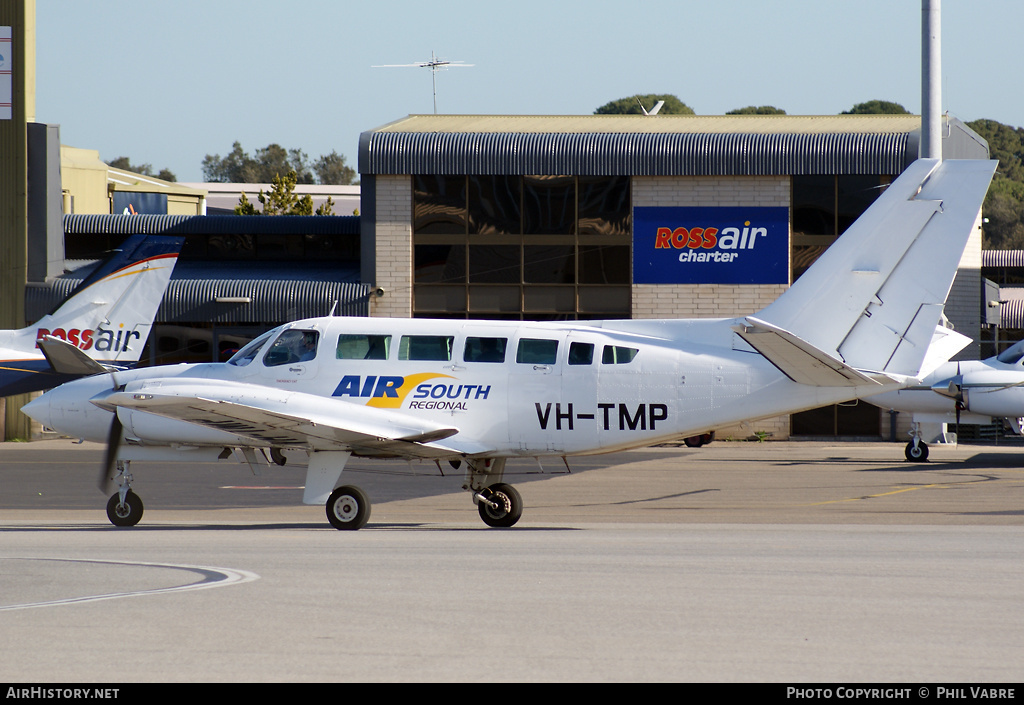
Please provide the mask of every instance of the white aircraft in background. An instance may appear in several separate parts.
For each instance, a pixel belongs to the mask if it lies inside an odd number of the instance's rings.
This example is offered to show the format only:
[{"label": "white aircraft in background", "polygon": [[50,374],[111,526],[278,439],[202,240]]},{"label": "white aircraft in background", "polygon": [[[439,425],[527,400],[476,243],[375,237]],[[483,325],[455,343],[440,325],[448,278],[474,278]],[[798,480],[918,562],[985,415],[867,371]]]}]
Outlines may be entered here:
[{"label": "white aircraft in background", "polygon": [[154,236],[136,235],[130,237],[105,260],[100,263],[57,309],[30,326],[19,330],[0,331],[0,397],[49,389],[76,378],[132,365],[138,361],[185,239],[179,236]]},{"label": "white aircraft in background", "polygon": [[1015,433],[1024,435],[1024,341],[1021,341],[996,356],[978,361],[946,362],[922,379],[920,384],[866,398],[866,402],[884,408],[913,414],[912,440],[906,445],[905,454],[908,461],[921,462],[928,460],[929,450],[923,439],[922,424],[962,423],[973,424],[987,424],[1001,418],[1008,418]]},{"label": "white aircraft in background", "polygon": [[108,517],[118,526],[138,523],[143,503],[131,489],[130,461],[228,458],[234,451],[251,464],[283,460],[283,450],[309,454],[303,503],[325,503],[329,522],[338,529],[358,529],[367,522],[371,505],[362,490],[338,482],[351,455],[444,461],[466,468],[466,484],[486,525],[504,527],[517,523],[524,505],[516,489],[501,481],[508,458],[595,454],[651,445],[749,419],[794,412],[907,386],[962,348],[966,338],[937,325],[967,239],[974,227],[996,162],[919,160],[910,166],[792,287],[756,315],[731,319],[673,320],[626,320],[555,323],[328,317],[297,321],[275,328],[244,347],[229,362],[157,367],[94,376],[63,385],[23,407],[26,414],[63,434],[108,443],[101,484],[117,481],[118,488],[108,501]]}]

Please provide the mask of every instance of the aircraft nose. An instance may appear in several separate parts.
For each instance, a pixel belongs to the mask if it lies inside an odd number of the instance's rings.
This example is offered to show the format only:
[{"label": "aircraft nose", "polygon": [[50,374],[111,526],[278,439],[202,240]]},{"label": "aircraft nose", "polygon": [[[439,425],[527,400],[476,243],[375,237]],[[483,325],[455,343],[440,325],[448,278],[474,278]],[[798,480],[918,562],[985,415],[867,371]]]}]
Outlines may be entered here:
[{"label": "aircraft nose", "polygon": [[101,377],[94,378],[90,377],[66,383],[45,393],[21,408],[31,418],[63,435],[101,441],[105,440],[110,426],[111,413],[92,404],[89,400],[99,392],[110,387]]},{"label": "aircraft nose", "polygon": [[27,404],[21,407],[21,411],[34,420],[47,427],[52,427],[51,420],[51,400],[49,392],[41,395]]}]

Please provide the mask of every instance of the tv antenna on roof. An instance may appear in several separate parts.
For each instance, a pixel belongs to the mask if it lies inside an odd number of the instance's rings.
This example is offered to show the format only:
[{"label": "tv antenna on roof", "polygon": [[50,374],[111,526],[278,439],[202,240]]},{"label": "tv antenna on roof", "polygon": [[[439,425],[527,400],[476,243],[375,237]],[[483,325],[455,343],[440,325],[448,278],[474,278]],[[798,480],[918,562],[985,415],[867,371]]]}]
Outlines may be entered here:
[{"label": "tv antenna on roof", "polygon": [[402,67],[428,67],[431,69],[433,93],[433,97],[434,113],[437,114],[436,88],[436,73],[440,70],[444,70],[450,67],[472,67],[472,64],[466,64],[461,61],[450,61],[441,59],[435,56],[432,50],[430,61],[409,64],[389,65],[381,65],[371,66],[375,68]]}]

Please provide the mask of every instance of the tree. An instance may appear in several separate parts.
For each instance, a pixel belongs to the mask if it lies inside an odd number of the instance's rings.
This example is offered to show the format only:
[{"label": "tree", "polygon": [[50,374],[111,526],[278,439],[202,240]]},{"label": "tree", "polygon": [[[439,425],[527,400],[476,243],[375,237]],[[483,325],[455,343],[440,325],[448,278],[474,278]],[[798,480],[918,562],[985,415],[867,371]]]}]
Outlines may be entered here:
[{"label": "tree", "polygon": [[[276,175],[271,180],[272,185],[269,193],[265,194],[261,188],[259,192],[258,199],[262,207],[262,212],[256,208],[243,191],[234,214],[245,215],[313,215],[312,198],[309,194],[299,197],[294,192],[297,182],[297,173],[290,169],[284,177]],[[329,196],[327,201],[316,210],[316,215],[333,215],[333,201]]]},{"label": "tree", "polygon": [[642,114],[641,103],[645,109],[649,110],[659,101],[665,101],[657,115],[673,114],[682,115],[695,115],[694,111],[675,96],[668,94],[647,94],[632,96],[609,102],[595,110],[594,114],[602,115],[617,114]]},{"label": "tree", "polygon": [[176,182],[176,174],[165,168],[158,173],[154,174],[152,166],[148,163],[139,165],[132,165],[129,158],[125,156],[121,156],[107,163],[110,167],[127,171],[147,176],[153,176],[162,180],[172,182]]},{"label": "tree", "polygon": [[893,102],[878,100],[872,100],[870,101],[856,104],[849,111],[844,111],[840,114],[909,114],[911,113],[901,105]]},{"label": "tree", "polygon": [[747,107],[736,109],[726,112],[726,115],[786,115],[786,111],[772,106],[747,106]]},{"label": "tree", "polygon": [[317,174],[318,183],[326,185],[344,185],[351,184],[355,181],[356,173],[352,167],[346,165],[345,157],[332,150],[330,154],[319,157],[313,165],[313,171]]},{"label": "tree", "polygon": [[271,183],[275,177],[294,172],[297,184],[351,184],[355,178],[355,170],[345,166],[345,157],[333,151],[328,155],[321,156],[311,166],[307,154],[298,149],[287,149],[275,143],[258,150],[251,157],[237,140],[233,145],[232,151],[223,157],[219,155],[206,155],[202,163],[204,178],[211,182],[236,183]]},{"label": "tree", "polygon": [[1024,128],[1015,128],[989,119],[982,119],[965,124],[988,142],[991,156],[1000,162],[988,192],[983,207],[983,213],[987,221],[983,229],[984,246],[988,249],[1024,249]]}]

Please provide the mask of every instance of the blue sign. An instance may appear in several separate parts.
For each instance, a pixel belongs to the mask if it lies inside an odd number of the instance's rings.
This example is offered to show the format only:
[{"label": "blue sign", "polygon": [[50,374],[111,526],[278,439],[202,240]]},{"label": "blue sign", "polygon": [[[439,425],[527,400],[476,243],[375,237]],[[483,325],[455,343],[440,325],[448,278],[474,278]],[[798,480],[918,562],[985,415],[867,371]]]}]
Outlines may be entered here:
[{"label": "blue sign", "polygon": [[114,191],[112,214],[119,215],[154,214],[167,214],[167,195],[162,193],[142,192],[130,192]]},{"label": "blue sign", "polygon": [[635,207],[633,211],[633,282],[639,284],[789,284],[789,210],[784,207]]}]

